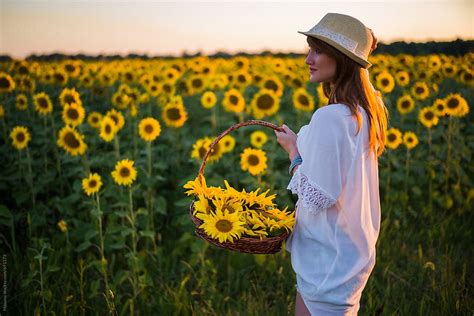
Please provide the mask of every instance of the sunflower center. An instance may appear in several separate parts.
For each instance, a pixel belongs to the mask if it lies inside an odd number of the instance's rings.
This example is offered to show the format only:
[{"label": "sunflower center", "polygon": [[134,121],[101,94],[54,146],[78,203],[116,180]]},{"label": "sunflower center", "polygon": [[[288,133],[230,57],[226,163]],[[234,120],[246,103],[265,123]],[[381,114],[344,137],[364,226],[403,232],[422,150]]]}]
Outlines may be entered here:
[{"label": "sunflower center", "polygon": [[163,84],[163,89],[166,93],[170,93],[172,89],[171,90],[171,86],[169,84],[165,84],[164,86]]},{"label": "sunflower center", "polygon": [[75,99],[72,95],[68,94],[67,94],[64,99],[66,104],[76,103],[75,102],[76,100]]},{"label": "sunflower center", "polygon": [[211,155],[213,156],[217,156],[219,154],[220,150],[220,145],[217,143],[216,143],[211,151]]},{"label": "sunflower center", "polygon": [[416,91],[417,94],[422,94],[424,92],[424,88],[420,87],[417,87],[415,91]]},{"label": "sunflower center", "polygon": [[274,104],[273,98],[269,95],[265,94],[265,95],[260,96],[257,101],[257,107],[264,110],[271,109]]},{"label": "sunflower center", "polygon": [[204,147],[200,147],[199,150],[199,154],[200,158],[203,158],[207,151],[208,150]]},{"label": "sunflower center", "polygon": [[235,95],[231,95],[229,99],[231,104],[235,105],[238,104],[238,99]]},{"label": "sunflower center", "polygon": [[298,97],[298,101],[299,101],[301,105],[306,106],[310,105],[309,104],[309,101],[307,97],[305,95],[301,95]]},{"label": "sunflower center", "polygon": [[228,232],[232,230],[232,223],[229,221],[225,219],[221,219],[217,221],[215,225],[217,230],[218,230],[221,232],[227,233]]},{"label": "sunflower center", "polygon": [[68,109],[67,114],[68,117],[73,120],[77,120],[79,116],[79,114],[77,110],[73,108],[69,108],[71,109]]},{"label": "sunflower center", "polygon": [[432,120],[434,117],[434,116],[433,112],[429,111],[428,110],[425,114],[425,118],[428,120]]},{"label": "sunflower center", "polygon": [[146,133],[150,134],[152,133],[154,129],[153,130],[153,126],[149,125],[146,125],[144,129]]},{"label": "sunflower center", "polygon": [[452,109],[456,108],[459,104],[459,101],[457,99],[453,98],[449,100],[447,104],[448,107]]},{"label": "sunflower center", "polygon": [[396,139],[396,138],[395,134],[389,134],[387,137],[387,139],[391,142],[395,141]]},{"label": "sunflower center", "polygon": [[129,176],[130,175],[130,171],[129,168],[125,167],[122,167],[120,170],[120,176],[125,178]]},{"label": "sunflower center", "polygon": [[237,78],[238,81],[242,83],[245,83],[246,81],[246,77],[243,75],[239,75]]},{"label": "sunflower center", "polygon": [[264,87],[268,89],[270,89],[274,91],[277,91],[278,90],[278,86],[277,85],[274,81],[270,80],[268,81],[266,81]]},{"label": "sunflower center", "polygon": [[251,154],[253,155],[249,155],[248,159],[248,163],[252,166],[255,166],[259,164],[259,160],[258,156]]},{"label": "sunflower center", "polygon": [[383,80],[382,78],[381,84],[384,86],[388,86],[389,82],[389,80],[385,78]]},{"label": "sunflower center", "polygon": [[9,88],[10,86],[10,81],[5,77],[0,77],[0,88]]},{"label": "sunflower center", "polygon": [[203,83],[201,79],[196,79],[192,80],[192,86],[195,88],[199,88],[203,86]]},{"label": "sunflower center", "polygon": [[110,133],[111,133],[112,128],[111,127],[108,123],[105,127],[105,133],[109,134]]},{"label": "sunflower center", "polygon": [[25,139],[26,138],[24,133],[20,132],[16,135],[16,138],[18,142],[23,142]]},{"label": "sunflower center", "polygon": [[89,183],[89,187],[92,188],[96,187],[97,183],[97,181],[95,180],[91,180]]},{"label": "sunflower center", "polygon": [[175,121],[179,120],[181,117],[181,116],[180,112],[178,108],[171,108],[167,110],[167,116],[170,120]]},{"label": "sunflower center", "polygon": [[65,66],[65,70],[67,70],[68,72],[72,72],[76,69],[75,68],[74,66],[70,64],[66,64]]},{"label": "sunflower center", "polygon": [[39,98],[38,101],[39,106],[42,108],[48,108],[48,104],[45,98]]},{"label": "sunflower center", "polygon": [[78,148],[80,147],[80,143],[73,132],[69,132],[65,135],[64,140],[65,144],[66,143],[68,147],[73,148]]},{"label": "sunflower center", "polygon": [[403,109],[404,108],[405,109],[410,107],[410,102],[408,101],[403,101],[401,105]]}]

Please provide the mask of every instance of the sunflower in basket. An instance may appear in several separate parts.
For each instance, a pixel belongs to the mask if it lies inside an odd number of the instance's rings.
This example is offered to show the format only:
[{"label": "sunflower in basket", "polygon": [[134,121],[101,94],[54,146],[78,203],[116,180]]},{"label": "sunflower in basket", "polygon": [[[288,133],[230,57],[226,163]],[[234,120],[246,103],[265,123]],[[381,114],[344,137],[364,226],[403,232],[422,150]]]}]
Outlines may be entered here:
[{"label": "sunflower in basket", "polygon": [[187,195],[193,195],[195,199],[193,207],[192,215],[201,221],[201,223],[198,228],[203,230],[208,236],[219,241],[220,243],[227,242],[233,243],[243,237],[259,239],[260,240],[271,237],[279,236],[285,232],[291,232],[295,221],[294,212],[289,212],[286,207],[284,210],[279,210],[273,201],[276,195],[268,195],[269,190],[259,194],[260,188],[254,191],[246,192],[245,189],[238,191],[234,188],[233,189],[226,180],[224,188],[219,187],[207,186],[204,176],[200,175],[195,180],[189,181],[184,185]]}]

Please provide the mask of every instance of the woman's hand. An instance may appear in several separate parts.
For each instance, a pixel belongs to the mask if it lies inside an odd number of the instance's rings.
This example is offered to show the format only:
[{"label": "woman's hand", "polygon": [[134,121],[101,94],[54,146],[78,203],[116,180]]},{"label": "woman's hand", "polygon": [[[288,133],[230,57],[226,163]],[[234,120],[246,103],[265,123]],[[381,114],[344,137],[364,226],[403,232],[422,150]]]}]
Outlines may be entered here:
[{"label": "woman's hand", "polygon": [[292,160],[299,154],[298,151],[296,143],[297,137],[297,136],[290,128],[285,125],[280,126],[284,130],[281,132],[274,130],[278,142],[282,147],[289,155],[289,159]]}]

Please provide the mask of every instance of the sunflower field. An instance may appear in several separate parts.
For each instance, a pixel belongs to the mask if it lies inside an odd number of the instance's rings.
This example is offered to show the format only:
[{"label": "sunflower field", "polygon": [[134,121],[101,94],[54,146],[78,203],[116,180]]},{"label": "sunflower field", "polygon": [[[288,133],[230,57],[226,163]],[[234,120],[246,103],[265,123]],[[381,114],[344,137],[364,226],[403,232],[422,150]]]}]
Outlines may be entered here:
[{"label": "sunflower field", "polygon": [[[285,123],[296,132],[310,120],[314,111],[328,103],[320,85],[310,83],[305,57],[234,56],[230,58],[197,57],[185,58],[36,61],[16,60],[0,62],[0,147],[1,163],[0,242],[2,258],[2,312],[17,315],[293,315],[296,280],[286,250],[273,255],[242,254],[217,248],[196,237],[189,213],[191,199],[186,193],[186,185],[196,178],[202,160],[214,138],[231,125],[251,119],[260,119],[279,125]],[[461,56],[433,55],[373,55],[370,60],[373,65],[369,70],[373,84],[382,94],[390,115],[386,151],[379,159],[380,194],[382,206],[381,229],[377,247],[377,263],[362,296],[360,315],[470,315],[474,309],[473,292],[473,206],[474,197],[472,153],[474,149],[474,131],[472,110],[474,53]],[[283,223],[278,228],[290,227],[295,198],[286,188],[289,182],[287,155],[277,143],[272,130],[250,125],[221,138],[210,154],[205,174],[207,184],[221,186],[225,183],[227,190],[268,193],[279,208],[275,214]],[[200,214],[210,235],[222,240],[238,238],[247,228],[236,218],[220,212],[216,217]],[[224,218],[236,227],[229,236],[222,233],[229,228],[215,223]],[[271,231],[263,228],[252,233],[264,239]],[[239,208],[220,199],[220,208]],[[255,215],[249,215],[256,226],[261,220]],[[263,201],[269,196],[248,194]]]}]

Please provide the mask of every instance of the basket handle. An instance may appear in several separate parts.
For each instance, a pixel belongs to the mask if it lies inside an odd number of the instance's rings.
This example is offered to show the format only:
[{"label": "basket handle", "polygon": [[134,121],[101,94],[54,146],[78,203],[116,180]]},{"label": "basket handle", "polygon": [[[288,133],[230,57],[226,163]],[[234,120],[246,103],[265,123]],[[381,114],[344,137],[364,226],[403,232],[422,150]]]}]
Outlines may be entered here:
[{"label": "basket handle", "polygon": [[244,126],[255,125],[259,125],[271,128],[280,132],[285,131],[280,127],[275,124],[260,120],[249,120],[247,121],[241,122],[233,125],[221,133],[217,137],[210,145],[206,153],[203,158],[199,171],[198,176],[199,177],[203,176],[204,171],[207,160],[211,152],[214,147],[223,137],[231,132]]}]

